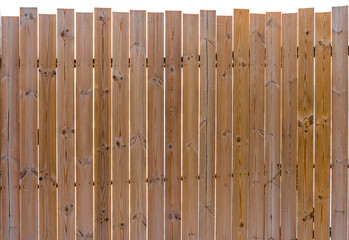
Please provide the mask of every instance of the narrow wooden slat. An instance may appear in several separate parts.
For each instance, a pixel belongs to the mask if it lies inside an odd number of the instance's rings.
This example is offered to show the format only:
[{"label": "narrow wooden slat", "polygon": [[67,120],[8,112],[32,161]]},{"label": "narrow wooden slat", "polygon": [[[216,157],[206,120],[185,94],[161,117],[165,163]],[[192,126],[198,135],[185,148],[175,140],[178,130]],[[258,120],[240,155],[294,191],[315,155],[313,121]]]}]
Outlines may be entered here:
[{"label": "narrow wooden slat", "polygon": [[148,235],[148,239],[164,239],[164,13],[148,13],[148,139],[149,143],[148,154],[148,210],[149,208],[148,219],[149,226]]},{"label": "narrow wooden slat", "polygon": [[314,100],[314,9],[310,8],[308,9],[299,9],[299,29],[298,42],[299,46],[298,53],[299,58],[298,61],[298,120],[297,124],[298,126],[298,206],[297,217],[298,221],[297,235],[299,240],[308,239],[312,239],[313,235],[313,151],[313,144]]},{"label": "narrow wooden slat", "polygon": [[249,10],[235,9],[234,12],[234,51],[233,104],[233,177],[233,239],[247,239],[248,204],[248,195],[249,183],[248,179],[249,157],[249,61]]},{"label": "narrow wooden slat", "polygon": [[217,161],[216,202],[217,213],[216,218],[216,239],[229,240],[232,238],[232,16],[218,16],[217,19]]},{"label": "narrow wooden slat", "polygon": [[92,239],[93,235],[93,160],[93,78],[93,13],[77,13],[76,16],[76,205],[76,235],[77,239]]},{"label": "narrow wooden slat", "polygon": [[215,147],[216,143],[215,138],[215,118],[216,83],[216,40],[217,36],[216,25],[216,11],[201,10],[200,13],[200,128],[200,132],[199,173],[200,177],[199,182],[199,236],[201,240],[209,240],[214,239],[215,219]]},{"label": "narrow wooden slat", "polygon": [[183,17],[183,144],[183,203],[183,216],[182,239],[198,239],[198,157],[198,140],[199,114],[198,110],[199,106],[199,15],[195,14],[184,14]]},{"label": "narrow wooden slat", "polygon": [[264,94],[265,72],[265,14],[251,14],[250,17],[250,90],[250,98],[250,148],[249,152],[250,156],[249,173],[250,171],[249,186],[249,214],[248,235],[250,239],[262,240],[264,236]]},{"label": "narrow wooden slat", "polygon": [[281,171],[280,166],[280,144],[281,108],[281,12],[266,12],[266,69],[265,92],[265,180],[264,184],[265,188],[265,234],[264,239],[272,239],[276,240],[280,239],[280,175]]},{"label": "narrow wooden slat", "polygon": [[296,12],[291,14],[283,14],[282,17],[282,158],[281,163],[282,167],[281,178],[281,239],[296,239],[296,176],[297,154],[297,70],[297,16]]},{"label": "narrow wooden slat", "polygon": [[58,184],[58,239],[73,239],[75,235],[75,152],[74,105],[74,9],[58,9],[57,14],[57,99],[57,131],[57,136],[58,176],[57,180]]},{"label": "narrow wooden slat", "polygon": [[2,17],[2,51],[1,82],[1,104],[0,109],[1,113],[1,170],[2,192],[1,196],[2,200],[2,212],[1,210],[2,219],[1,223],[2,227],[2,239],[19,239],[20,230],[19,187],[20,165],[20,136],[19,125],[20,121],[19,116],[19,91],[20,87],[19,82],[19,17]]},{"label": "narrow wooden slat", "polygon": [[37,69],[37,17],[37,8],[20,8],[20,58],[21,60],[20,65],[20,183],[21,187],[20,192],[20,236],[22,240],[33,239],[38,239],[38,162],[38,149],[37,140],[38,118],[37,114],[38,110],[38,92]]},{"label": "narrow wooden slat", "polygon": [[112,113],[112,169],[113,183],[112,187],[113,201],[113,224],[112,228],[113,234],[113,239],[118,240],[129,240],[129,230],[129,13],[127,12],[123,13],[119,12],[117,13],[113,13],[113,57],[112,100],[113,104]]},{"label": "narrow wooden slat", "polygon": [[110,148],[111,144],[111,68],[111,8],[95,8],[94,18],[95,17],[94,39],[95,51],[95,81],[94,118],[94,170],[95,178],[94,196],[95,211],[94,215],[95,219],[95,233],[94,238],[97,240],[107,240],[111,239],[111,158],[111,152]]},{"label": "narrow wooden slat", "polygon": [[182,24],[180,11],[165,11],[165,56],[167,60],[166,62],[165,75],[165,240],[181,240],[181,24]]},{"label": "narrow wooden slat", "polygon": [[333,120],[332,125],[332,178],[331,225],[331,239],[348,239],[348,234],[347,216],[348,210],[348,171],[347,167],[348,163],[348,114],[343,114],[348,112],[348,6],[343,7],[333,7],[332,10],[332,116]]},{"label": "narrow wooden slat", "polygon": [[54,239],[57,237],[56,186],[56,15],[39,15],[39,207],[39,239]]},{"label": "narrow wooden slat", "polygon": [[315,49],[316,53],[315,58],[315,188],[314,227],[314,234],[315,239],[319,239],[330,240],[330,159],[331,155],[330,151],[331,143],[331,13],[316,13],[315,20]]},{"label": "narrow wooden slat", "polygon": [[146,209],[146,147],[147,143],[146,136],[146,11],[130,11],[130,107],[133,111],[130,111],[130,169],[130,217],[131,221],[130,228],[130,240],[139,240],[146,239],[147,216]]}]

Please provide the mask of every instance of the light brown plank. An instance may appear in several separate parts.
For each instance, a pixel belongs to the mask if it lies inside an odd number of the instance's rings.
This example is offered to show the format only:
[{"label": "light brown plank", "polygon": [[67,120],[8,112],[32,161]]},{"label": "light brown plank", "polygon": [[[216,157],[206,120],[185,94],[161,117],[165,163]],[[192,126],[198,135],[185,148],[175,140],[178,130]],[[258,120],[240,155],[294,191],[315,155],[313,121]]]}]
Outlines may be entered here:
[{"label": "light brown plank", "polygon": [[148,234],[148,239],[164,239],[164,13],[148,13],[148,137],[149,145],[148,152],[148,207],[149,211],[148,216],[148,223],[149,227]]},{"label": "light brown plank", "polygon": [[235,9],[234,12],[234,51],[233,104],[233,188],[233,239],[247,239],[248,203],[248,195],[249,183],[248,179],[249,157],[249,73],[249,65],[250,61],[249,56],[249,10]]},{"label": "light brown plank", "polygon": [[199,236],[201,240],[209,240],[214,239],[215,219],[215,149],[216,141],[215,137],[216,95],[216,44],[217,40],[216,21],[216,11],[201,10],[200,13],[200,130],[200,139],[199,162],[200,169],[199,170]]},{"label": "light brown plank", "polygon": [[331,225],[331,239],[348,239],[348,233],[347,216],[348,210],[348,130],[348,114],[342,114],[348,112],[348,6],[343,7],[333,7],[332,10],[332,116],[333,120],[332,125],[332,178]]},{"label": "light brown plank", "polygon": [[314,101],[314,9],[310,8],[308,9],[299,9],[299,27],[298,42],[299,46],[298,53],[298,120],[297,124],[298,126],[298,207],[297,216],[298,222],[297,235],[299,240],[308,239],[312,239],[313,233],[313,163],[314,159],[313,152],[313,143]]},{"label": "light brown plank", "polygon": [[111,144],[111,71],[111,8],[95,8],[94,18],[95,16],[95,26],[94,30],[95,38],[94,45],[95,43],[95,79],[94,119],[94,166],[95,182],[94,191],[95,207],[94,211],[95,223],[95,233],[94,238],[97,240],[107,240],[111,239],[111,154],[110,148]]},{"label": "light brown plank", "polygon": [[77,13],[76,16],[76,204],[76,237],[78,238],[91,240],[93,236],[93,150],[93,125],[91,124],[93,121],[93,13]]},{"label": "light brown plank", "polygon": [[66,240],[75,238],[75,150],[74,107],[74,20],[74,9],[58,9],[57,14],[57,99],[57,130],[58,142],[57,146],[58,176],[57,180],[58,184],[58,239]]},{"label": "light brown plank", "polygon": [[20,183],[21,187],[20,192],[20,236],[22,240],[33,239],[38,239],[38,151],[38,144],[37,146],[38,135],[37,131],[38,127],[38,92],[37,69],[37,47],[38,43],[37,36],[37,8],[20,8],[20,27],[19,31],[20,41],[20,126]]},{"label": "light brown plank", "polygon": [[250,151],[249,149],[250,158],[249,173],[250,171],[249,184],[249,213],[248,234],[250,239],[262,240],[264,236],[264,94],[265,72],[265,14],[251,14],[250,17],[250,90],[250,107],[249,111],[250,117]]},{"label": "light brown plank", "polygon": [[198,140],[199,114],[198,110],[199,106],[199,15],[195,14],[184,14],[183,17],[183,144],[183,203],[183,214],[182,239],[199,239],[198,232]]},{"label": "light brown plank", "polygon": [[315,97],[315,188],[314,227],[314,234],[315,239],[319,239],[330,240],[330,161],[331,155],[330,151],[331,143],[331,12],[326,13],[316,13],[315,20]]},{"label": "light brown plank", "polygon": [[2,239],[19,239],[20,229],[19,179],[20,173],[20,136],[19,125],[20,121],[19,116],[19,91],[20,87],[19,82],[19,17],[2,17],[2,51],[1,82],[1,104],[0,108],[1,120],[1,172],[2,190],[1,199],[2,209],[1,213],[2,219],[1,226],[2,224]]},{"label": "light brown plank", "polygon": [[218,16],[217,19],[217,161],[216,202],[217,213],[216,218],[216,239],[229,240],[232,238],[232,16]]},{"label": "light brown plank", "polygon": [[281,239],[296,239],[296,176],[297,154],[297,70],[297,16],[296,12],[291,14],[283,14],[282,17],[282,158],[281,163],[282,167],[281,178]]},{"label": "light brown plank", "polygon": [[39,15],[39,207],[39,239],[54,239],[57,237],[56,186],[56,15]]},{"label": "light brown plank", "polygon": [[113,69],[112,92],[112,100],[113,104],[112,113],[112,125],[113,129],[112,138],[112,169],[113,183],[112,187],[113,201],[113,224],[112,228],[113,234],[113,239],[118,240],[129,240],[129,230],[129,48],[129,13],[127,12],[123,13],[113,13]]},{"label": "light brown plank", "polygon": [[165,11],[165,56],[167,60],[166,62],[165,77],[165,240],[181,240],[181,50],[181,11]]},{"label": "light brown plank", "polygon": [[280,240],[280,175],[281,171],[280,166],[280,154],[281,136],[280,132],[281,122],[281,43],[281,12],[266,12],[266,69],[265,92],[265,179],[264,183],[265,189],[265,234],[264,239],[269,239]]}]

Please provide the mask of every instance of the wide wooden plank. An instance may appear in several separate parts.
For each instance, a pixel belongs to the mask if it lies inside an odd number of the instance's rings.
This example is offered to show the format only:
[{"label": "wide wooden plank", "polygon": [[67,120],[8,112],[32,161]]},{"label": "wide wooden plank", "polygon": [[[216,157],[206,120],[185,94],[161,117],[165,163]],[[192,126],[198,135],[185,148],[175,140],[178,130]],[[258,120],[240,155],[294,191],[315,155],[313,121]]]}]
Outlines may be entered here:
[{"label": "wide wooden plank", "polygon": [[348,6],[342,7],[333,7],[332,10],[332,178],[331,225],[331,239],[348,239],[348,227],[347,223],[348,213],[348,135],[348,114],[342,114],[348,112]]},{"label": "wide wooden plank", "polygon": [[249,157],[249,84],[249,65],[250,61],[249,56],[249,10],[243,9],[234,9],[234,51],[233,104],[233,187],[233,239],[247,239],[248,204],[248,195],[249,183],[248,179]]},{"label": "wide wooden plank", "polygon": [[297,154],[297,70],[297,16],[296,12],[291,14],[283,14],[282,17],[282,158],[281,162],[282,168],[281,177],[281,239],[296,239],[296,176]]},{"label": "wide wooden plank", "polygon": [[76,204],[76,237],[83,239],[92,239],[93,235],[93,149],[93,120],[93,13],[77,13],[76,16]]},{"label": "wide wooden plank", "polygon": [[217,19],[217,150],[217,162],[216,201],[216,239],[229,240],[232,238],[232,156],[232,84],[232,16],[218,16]]},{"label": "wide wooden plank", "polygon": [[39,239],[54,239],[57,237],[56,184],[56,15],[39,15],[39,207]]},{"label": "wide wooden plank", "polygon": [[1,213],[2,219],[1,223],[2,227],[2,239],[19,239],[20,229],[19,189],[20,163],[20,136],[19,125],[20,121],[19,116],[20,111],[19,100],[19,91],[20,87],[19,80],[19,17],[2,17],[2,48],[1,79],[0,83],[1,87],[1,104],[0,108],[1,122],[1,143],[0,147],[1,155],[1,179],[2,183],[1,202],[2,209]]},{"label": "wide wooden plank", "polygon": [[58,142],[57,146],[58,176],[57,180],[58,184],[58,239],[66,240],[75,238],[75,149],[74,106],[74,9],[58,9],[57,14],[57,99],[57,130]]},{"label": "wide wooden plank", "polygon": [[216,11],[201,10],[200,13],[200,126],[199,131],[200,131],[199,170],[199,236],[201,240],[209,240],[214,239],[215,219],[215,148],[216,142],[215,131],[216,87],[216,40],[217,36],[216,25]]},{"label": "wide wooden plank", "polygon": [[165,240],[181,240],[181,35],[181,30],[182,20],[181,11],[165,11],[165,56],[167,60],[166,62],[165,77]]},{"label": "wide wooden plank", "polygon": [[281,12],[266,12],[266,76],[265,85],[265,179],[264,183],[265,191],[265,239],[272,239],[276,240],[280,239],[280,175],[281,171],[280,166],[280,147],[281,136],[280,132],[281,122],[281,43]]},{"label": "wide wooden plank", "polygon": [[38,152],[37,137],[38,119],[38,92],[37,69],[37,47],[38,43],[37,34],[37,8],[20,8],[20,24],[19,28],[20,44],[20,131],[20,194],[20,236],[22,240],[31,239],[38,239]]},{"label": "wide wooden plank", "polygon": [[198,232],[198,140],[199,114],[198,110],[199,106],[199,15],[195,14],[184,14],[183,17],[183,143],[183,203],[182,201],[183,207],[182,212],[183,216],[182,239],[199,239]]},{"label": "wide wooden plank", "polygon": [[94,211],[95,223],[94,227],[95,231],[94,238],[97,240],[107,240],[111,239],[111,158],[111,152],[110,148],[111,144],[111,62],[111,8],[95,8],[94,19],[95,26],[94,30],[95,62],[95,74],[94,85],[95,89],[94,100],[94,172],[94,179],[95,183],[94,190],[95,207]]},{"label": "wide wooden plank", "polygon": [[112,190],[113,210],[112,214],[113,220],[113,224],[112,228],[113,234],[113,239],[118,240],[129,240],[129,230],[129,48],[129,12],[119,13],[113,13],[113,58],[112,97],[113,106],[112,111],[112,126],[113,130],[112,135],[112,171],[113,181]]},{"label": "wide wooden plank", "polygon": [[315,239],[322,239],[326,240],[330,239],[330,166],[331,154],[330,150],[331,142],[331,12],[326,13],[316,13],[315,20],[315,97],[315,190],[314,223],[314,234]]},{"label": "wide wooden plank", "polygon": [[146,11],[141,10],[137,11],[130,11],[130,110],[130,135],[130,206],[130,217],[131,221],[130,228],[130,240],[139,240],[146,239],[147,218],[146,201],[146,150],[147,146],[146,131]]},{"label": "wide wooden plank", "polygon": [[298,51],[298,111],[297,115],[298,134],[298,198],[297,221],[298,222],[297,235],[299,240],[308,239],[312,239],[313,235],[313,160],[313,146],[314,98],[314,11],[313,7],[308,9],[299,9],[299,27],[298,42],[299,46]]},{"label": "wide wooden plank", "polygon": [[250,106],[249,110],[250,118],[250,148],[249,152],[250,156],[249,173],[249,212],[248,235],[253,239],[262,240],[264,237],[264,95],[265,73],[265,14],[251,14],[250,17],[250,79]]},{"label": "wide wooden plank", "polygon": [[149,211],[148,216],[148,224],[149,228],[148,233],[148,239],[164,239],[164,13],[148,13],[148,147],[148,207]]}]

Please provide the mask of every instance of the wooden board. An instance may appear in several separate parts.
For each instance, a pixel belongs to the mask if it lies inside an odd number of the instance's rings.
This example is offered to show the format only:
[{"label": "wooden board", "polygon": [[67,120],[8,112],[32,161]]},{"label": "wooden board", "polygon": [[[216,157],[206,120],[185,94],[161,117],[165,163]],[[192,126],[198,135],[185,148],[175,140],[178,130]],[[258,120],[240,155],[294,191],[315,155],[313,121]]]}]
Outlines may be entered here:
[{"label": "wooden board", "polygon": [[247,239],[248,204],[248,195],[249,183],[248,179],[249,157],[249,90],[249,60],[249,10],[235,9],[234,12],[234,51],[233,104],[233,239]]},{"label": "wooden board", "polygon": [[129,12],[119,13],[113,13],[113,65],[112,88],[112,100],[113,104],[112,111],[112,169],[113,183],[112,187],[113,203],[113,224],[112,228],[113,234],[113,239],[118,240],[129,240],[129,230],[129,48]]},{"label": "wooden board", "polygon": [[75,238],[75,153],[75,149],[74,102],[74,15],[74,9],[58,9],[57,14],[57,99],[57,131],[58,140],[57,148],[58,176],[57,180],[58,184],[58,239],[66,240]]},{"label": "wooden board", "polygon": [[313,142],[314,102],[314,11],[313,7],[308,9],[299,9],[298,50],[298,111],[297,115],[298,134],[298,204],[297,219],[298,221],[297,236],[299,240],[308,239],[312,239],[313,233],[313,218],[314,214],[313,209],[313,163],[314,159],[313,152]]},{"label": "wooden board", "polygon": [[38,139],[38,92],[37,69],[37,47],[38,43],[37,36],[37,8],[20,8],[20,23],[19,27],[20,47],[20,133],[20,210],[20,236],[22,240],[31,239],[38,239],[38,147],[37,143]]},{"label": "wooden board", "polygon": [[94,30],[95,42],[94,40],[95,52],[95,81],[94,118],[94,174],[95,188],[94,186],[95,202],[94,200],[95,207],[94,211],[95,223],[94,227],[95,231],[94,238],[97,240],[107,240],[111,239],[111,158],[111,152],[110,148],[111,144],[111,73],[111,8],[95,8],[94,19],[95,26]]},{"label": "wooden board", "polygon": [[93,13],[77,13],[76,16],[76,204],[76,237],[83,239],[92,239],[93,235],[93,149],[93,120]]},{"label": "wooden board", "polygon": [[181,11],[165,11],[165,56],[167,60],[166,62],[165,75],[165,240],[181,240],[181,50],[181,30],[182,20]]},{"label": "wooden board", "polygon": [[332,10],[332,178],[331,225],[331,239],[348,239],[348,234],[347,216],[348,210],[348,130],[348,115],[343,113],[348,113],[348,6],[343,7],[333,7]]},{"label": "wooden board", "polygon": [[148,239],[164,239],[164,13],[148,13],[148,143],[148,212]]},{"label": "wooden board", "polygon": [[281,163],[282,167],[281,177],[281,239],[296,239],[296,183],[297,149],[297,65],[297,16],[296,12],[291,14],[283,14],[282,17],[282,159]]},{"label": "wooden board", "polygon": [[1,225],[2,231],[2,239],[19,239],[20,229],[20,200],[20,187],[19,183],[20,169],[20,136],[19,125],[20,121],[19,108],[19,88],[20,90],[19,77],[19,17],[2,17],[2,45],[1,82],[1,107],[1,143],[0,147],[1,155],[1,180],[2,184],[1,203],[2,209],[1,213],[2,217]]},{"label": "wooden board", "polygon": [[56,186],[56,15],[40,15],[39,16],[39,207],[39,239],[53,239],[57,237]]},{"label": "wooden board", "polygon": [[146,205],[146,150],[147,146],[146,131],[146,11],[130,11],[130,110],[130,135],[130,206],[130,217],[131,221],[130,228],[130,240],[139,240],[146,239],[147,216]]},{"label": "wooden board", "polygon": [[265,92],[265,179],[264,183],[265,189],[265,239],[280,239],[280,175],[281,171],[280,166],[280,144],[281,136],[280,132],[281,128],[281,59],[281,12],[266,12],[266,69]]},{"label": "wooden board", "polygon": [[265,73],[265,14],[250,14],[250,86],[250,90],[249,94],[250,98],[250,107],[249,111],[250,117],[250,147],[249,152],[250,156],[249,173],[249,212],[248,235],[252,238],[260,240],[264,239],[264,95]]},{"label": "wooden board", "polygon": [[216,204],[217,211],[216,220],[216,239],[229,240],[232,238],[232,108],[232,27],[232,16],[218,16],[217,19],[217,150],[217,159]]},{"label": "wooden board", "polygon": [[315,204],[314,211],[314,234],[315,239],[319,239],[330,240],[330,180],[331,140],[331,12],[326,13],[316,13],[315,18],[315,49],[316,53],[315,58],[315,191],[314,200]]},{"label": "wooden board", "polygon": [[200,13],[200,122],[199,129],[200,133],[199,160],[199,177],[199,236],[201,240],[209,240],[214,239],[215,219],[215,151],[216,139],[215,135],[216,97],[216,40],[217,36],[216,25],[216,11],[201,10]]},{"label": "wooden board", "polygon": [[199,239],[198,230],[198,140],[199,114],[198,110],[199,106],[199,15],[195,14],[184,14],[183,17],[183,139],[182,143],[183,153],[183,203],[182,212],[183,216],[182,229],[182,239]]}]

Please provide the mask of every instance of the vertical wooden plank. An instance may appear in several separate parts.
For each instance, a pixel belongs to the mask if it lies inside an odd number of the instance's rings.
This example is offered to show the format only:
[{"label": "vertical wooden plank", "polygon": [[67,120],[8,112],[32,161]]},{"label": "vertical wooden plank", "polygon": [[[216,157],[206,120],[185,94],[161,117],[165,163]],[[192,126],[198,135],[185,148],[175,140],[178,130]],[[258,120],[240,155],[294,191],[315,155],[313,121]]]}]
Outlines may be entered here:
[{"label": "vertical wooden plank", "polygon": [[149,143],[148,154],[148,207],[149,211],[148,216],[148,222],[149,226],[148,235],[148,239],[164,239],[164,13],[148,13],[148,139]]},{"label": "vertical wooden plank", "polygon": [[283,14],[282,17],[282,158],[281,162],[282,166],[281,179],[281,239],[288,239],[286,240],[296,239],[296,176],[297,154],[297,70],[297,16],[296,12],[291,14]]},{"label": "vertical wooden plank", "polygon": [[112,187],[113,201],[113,224],[112,228],[113,234],[113,239],[118,240],[129,240],[129,230],[129,13],[127,12],[123,13],[119,12],[117,13],[113,13],[113,69],[112,92],[112,100],[113,104],[112,113],[112,126],[113,130],[112,135],[112,169],[113,183]]},{"label": "vertical wooden plank", "polygon": [[299,29],[298,42],[299,46],[298,53],[298,120],[297,124],[298,126],[298,212],[297,210],[298,218],[298,233],[297,235],[300,240],[313,238],[313,153],[313,144],[314,100],[314,9],[311,8],[307,9],[299,9]]},{"label": "vertical wooden plank", "polygon": [[37,114],[38,94],[37,67],[37,8],[21,8],[20,11],[20,60],[20,130],[20,187],[20,236],[22,240],[31,239],[38,239],[38,162],[38,151],[37,138],[38,118]]},{"label": "vertical wooden plank", "polygon": [[264,236],[264,94],[265,72],[265,14],[251,14],[250,17],[250,90],[250,137],[250,148],[249,152],[250,156],[249,173],[250,171],[249,186],[249,212],[248,235],[250,239],[262,240]]},{"label": "vertical wooden plank", "polygon": [[76,204],[76,235],[77,239],[93,239],[93,176],[93,115],[93,13],[77,13],[76,16]]},{"label": "vertical wooden plank", "polygon": [[333,7],[332,10],[332,116],[333,120],[332,125],[332,194],[331,221],[331,239],[348,239],[347,215],[348,211],[348,168],[348,114],[342,114],[348,112],[348,6],[344,7]]},{"label": "vertical wooden plank", "polygon": [[280,133],[281,127],[281,61],[281,12],[266,12],[266,71],[265,94],[265,185],[265,239],[280,239],[280,175],[281,171],[280,166],[280,155],[281,135]]},{"label": "vertical wooden plank", "polygon": [[232,238],[232,16],[218,16],[217,19],[217,161],[216,202],[217,213],[216,218],[216,239],[229,240]]},{"label": "vertical wooden plank", "polygon": [[326,13],[316,13],[315,20],[315,49],[316,53],[315,58],[315,193],[314,222],[314,227],[315,239],[322,239],[326,240],[330,239],[330,159],[331,155],[330,151],[331,143],[331,12]]},{"label": "vertical wooden plank", "polygon": [[19,17],[2,17],[2,53],[1,82],[0,80],[1,88],[1,159],[2,201],[2,239],[19,239],[20,228],[19,203],[19,187],[20,165],[20,153],[19,108],[19,24]]},{"label": "vertical wooden plank", "polygon": [[39,239],[56,239],[57,235],[56,190],[56,15],[39,15],[39,207]]},{"label": "vertical wooden plank", "polygon": [[233,177],[233,239],[247,239],[248,202],[248,191],[249,187],[248,183],[249,153],[249,62],[249,10],[239,9],[234,9],[234,71],[233,102]]},{"label": "vertical wooden plank", "polygon": [[215,147],[216,143],[215,130],[215,120],[216,108],[215,104],[216,98],[216,40],[217,36],[216,25],[216,11],[201,10],[200,13],[200,126],[199,130],[200,130],[199,171],[200,178],[199,179],[199,236],[201,240],[209,240],[214,239],[215,219]]},{"label": "vertical wooden plank", "polygon": [[111,136],[111,68],[111,8],[95,8],[95,26],[94,30],[95,38],[95,79],[94,120],[94,143],[95,155],[94,160],[95,187],[94,191],[95,199],[95,215],[95,234],[94,236],[96,240],[107,240],[111,239],[111,183],[111,156],[110,152]]},{"label": "vertical wooden plank", "polygon": [[57,120],[57,136],[58,176],[57,180],[58,184],[58,239],[74,239],[75,235],[75,147],[74,106],[74,9],[58,9],[57,14],[57,88]]},{"label": "vertical wooden plank", "polygon": [[131,166],[130,175],[130,205],[130,217],[131,219],[130,240],[139,240],[146,239],[147,214],[146,211],[146,147],[147,143],[146,136],[146,11],[130,11],[130,107],[133,111],[130,111],[130,168]]},{"label": "vertical wooden plank", "polygon": [[181,18],[181,11],[165,11],[165,55],[166,59],[165,80],[165,240],[181,240],[181,50],[181,27],[182,23]]},{"label": "vertical wooden plank", "polygon": [[183,147],[183,211],[182,239],[199,239],[198,232],[198,138],[199,116],[198,107],[199,109],[199,15],[195,14],[184,14],[183,17]]}]

